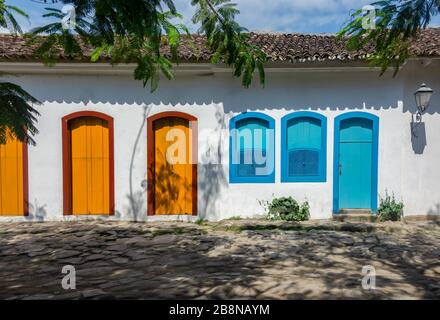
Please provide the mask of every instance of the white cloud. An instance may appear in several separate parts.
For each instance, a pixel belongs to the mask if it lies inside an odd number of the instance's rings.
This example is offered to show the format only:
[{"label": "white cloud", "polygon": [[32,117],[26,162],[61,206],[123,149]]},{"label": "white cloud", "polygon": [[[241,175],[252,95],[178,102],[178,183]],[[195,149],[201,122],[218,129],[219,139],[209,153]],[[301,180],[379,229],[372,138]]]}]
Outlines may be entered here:
[{"label": "white cloud", "polygon": [[[375,1],[376,0],[260,0],[233,0],[238,6],[241,12],[238,18],[240,24],[252,31],[266,31],[289,32],[312,33],[332,33],[336,32],[348,21],[350,12],[355,9],[361,8],[365,5]],[[41,17],[46,5],[42,4],[38,4],[29,0],[6,0],[6,4],[17,5],[25,9],[30,15],[31,26],[26,19],[19,19],[25,30],[47,23],[47,20]],[[179,12],[184,15],[183,23],[189,27],[191,32],[197,31],[197,27],[192,24],[191,19],[195,10],[191,5],[191,0],[174,0]],[[440,25],[440,17],[438,16],[432,20],[431,25]]]},{"label": "white cloud", "polygon": [[[253,31],[305,32],[337,32],[348,19],[350,10],[360,8],[364,5],[372,2],[372,0],[274,0],[270,1],[264,0],[234,0],[241,12],[237,20],[245,27]],[[185,16],[185,22],[189,22],[194,10],[191,6],[189,0],[177,0],[176,4],[180,12]],[[192,28],[193,32],[197,28]]]}]

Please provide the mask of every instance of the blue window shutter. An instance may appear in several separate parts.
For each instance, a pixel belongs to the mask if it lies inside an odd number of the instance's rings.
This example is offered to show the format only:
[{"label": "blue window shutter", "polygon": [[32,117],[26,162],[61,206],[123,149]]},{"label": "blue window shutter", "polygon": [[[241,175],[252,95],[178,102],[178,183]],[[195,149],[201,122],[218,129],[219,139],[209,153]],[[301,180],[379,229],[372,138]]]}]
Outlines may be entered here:
[{"label": "blue window shutter", "polygon": [[[237,116],[231,119],[230,124],[230,130],[234,130],[238,136],[230,134],[230,183],[265,183],[274,182],[275,176],[274,167],[275,153],[274,146],[275,142],[274,129],[275,127],[274,120],[270,117],[261,113],[253,112],[249,112]],[[232,163],[232,159],[240,160],[240,163]],[[235,150],[231,149],[233,144],[235,145]],[[236,142],[231,140],[236,138]],[[271,129],[271,132],[266,131]]]},{"label": "blue window shutter", "polygon": [[313,112],[297,112],[288,115],[282,118],[282,160],[281,167],[282,171],[281,176],[282,182],[324,182],[326,178],[326,120],[324,116]]},{"label": "blue window shutter", "polygon": [[289,176],[315,176],[319,175],[319,150],[289,150]]},{"label": "blue window shutter", "polygon": [[257,155],[265,156],[266,152],[265,150],[266,146],[266,129],[268,129],[268,122],[257,118],[248,118],[242,120],[237,123],[237,128],[240,132],[244,132],[246,130],[252,134],[250,136],[240,137],[240,164],[237,165],[237,176],[248,177],[256,176],[256,168],[264,168],[267,163],[257,163],[256,158]]}]

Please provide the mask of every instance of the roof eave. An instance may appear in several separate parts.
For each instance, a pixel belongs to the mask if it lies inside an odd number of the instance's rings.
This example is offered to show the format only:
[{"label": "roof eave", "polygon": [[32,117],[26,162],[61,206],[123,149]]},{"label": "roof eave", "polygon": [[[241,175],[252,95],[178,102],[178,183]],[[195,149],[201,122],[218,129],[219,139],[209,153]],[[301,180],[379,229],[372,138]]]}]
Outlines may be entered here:
[{"label": "roof eave", "polygon": [[[48,74],[65,75],[69,74],[86,75],[132,75],[137,64],[124,64],[114,65],[107,63],[61,62],[53,66],[47,66],[40,62],[0,61],[0,74],[7,74],[21,75],[32,74]],[[265,69],[267,73],[298,72],[320,72],[324,71],[328,72],[357,71],[370,71],[377,72],[381,68],[370,67],[366,61],[360,60],[353,60],[351,61],[329,61],[297,62],[294,63],[286,61],[268,62]],[[231,68],[223,64],[199,63],[181,63],[175,66],[176,73],[180,73],[197,74],[201,73],[208,74],[231,72]],[[410,60],[440,60],[440,57],[418,57]]]}]

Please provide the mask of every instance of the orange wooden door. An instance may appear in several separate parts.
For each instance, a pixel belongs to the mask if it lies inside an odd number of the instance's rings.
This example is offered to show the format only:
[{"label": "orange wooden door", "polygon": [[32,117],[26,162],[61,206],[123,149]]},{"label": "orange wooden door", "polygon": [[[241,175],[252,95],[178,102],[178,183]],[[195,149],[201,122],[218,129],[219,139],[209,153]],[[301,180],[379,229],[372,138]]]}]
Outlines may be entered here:
[{"label": "orange wooden door", "polygon": [[178,215],[193,214],[194,210],[193,205],[193,188],[192,141],[192,132],[188,120],[175,117],[168,117],[159,119],[154,122],[154,208],[154,214],[159,215]]},{"label": "orange wooden door", "polygon": [[93,117],[80,117],[69,122],[70,126],[71,164],[71,190],[72,214],[77,215],[110,214],[110,168],[109,145],[109,130],[107,121]]},{"label": "orange wooden door", "polygon": [[7,143],[0,146],[0,215],[5,216],[16,216],[25,215],[24,200],[24,181],[23,144],[16,139],[8,139]]}]

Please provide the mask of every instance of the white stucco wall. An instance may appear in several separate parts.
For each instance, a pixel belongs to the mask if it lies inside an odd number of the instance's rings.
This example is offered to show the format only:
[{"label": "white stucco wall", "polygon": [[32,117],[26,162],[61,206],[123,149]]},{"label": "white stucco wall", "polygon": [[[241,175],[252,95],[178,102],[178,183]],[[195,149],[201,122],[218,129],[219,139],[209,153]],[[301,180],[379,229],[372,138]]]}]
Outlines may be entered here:
[{"label": "white stucco wall", "polygon": [[[239,81],[229,73],[199,74],[179,74],[174,81],[162,80],[159,90],[153,94],[130,76],[62,75],[25,75],[3,77],[22,86],[44,103],[39,109],[41,116],[38,121],[39,134],[36,138],[37,147],[29,147],[29,190],[30,216],[25,220],[44,220],[77,219],[73,217],[63,217],[61,117],[77,111],[88,110],[106,113],[114,118],[115,156],[115,216],[110,219],[146,219],[147,196],[141,185],[146,176],[147,158],[146,117],[165,111],[182,111],[198,118],[199,134],[198,199],[199,217],[214,220],[237,216],[259,216],[265,212],[257,200],[269,200],[274,196],[291,196],[300,201],[307,199],[311,206],[312,219],[330,218],[332,214],[333,184],[333,130],[335,117],[348,111],[365,111],[380,117],[379,140],[379,193],[383,194],[387,189],[405,202],[405,215],[440,215],[440,61],[432,61],[429,66],[421,65],[419,61],[412,61],[393,79],[389,74],[381,77],[374,71],[349,71],[345,70],[278,72],[268,72],[266,89],[256,85],[249,89],[242,88]],[[244,111],[260,111],[276,119],[276,175],[274,184],[229,184],[228,160],[229,148],[228,138],[220,135],[221,129],[228,129],[229,118]],[[280,141],[281,117],[289,113],[302,110],[311,110],[325,115],[328,119],[327,138],[327,183],[280,183]],[[412,116],[415,112],[413,93],[423,81],[435,90],[430,108],[423,118],[424,134],[419,133],[418,143],[412,143],[410,125]],[[206,158],[221,160],[221,165],[204,165]],[[414,146],[424,140],[426,135],[426,146],[415,153]],[[129,200],[130,194],[135,198],[137,209],[133,210]],[[202,132],[208,129],[218,133],[208,137]]]}]

